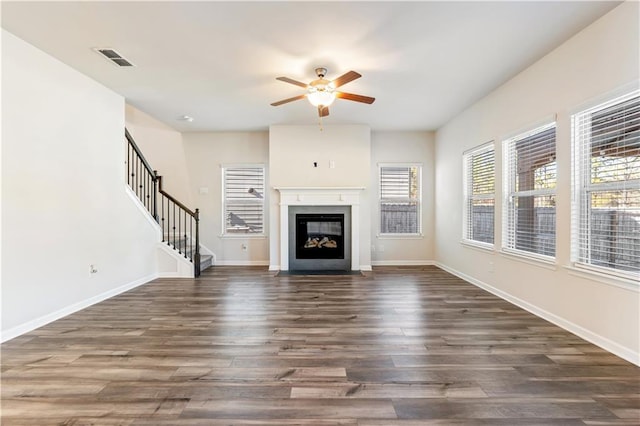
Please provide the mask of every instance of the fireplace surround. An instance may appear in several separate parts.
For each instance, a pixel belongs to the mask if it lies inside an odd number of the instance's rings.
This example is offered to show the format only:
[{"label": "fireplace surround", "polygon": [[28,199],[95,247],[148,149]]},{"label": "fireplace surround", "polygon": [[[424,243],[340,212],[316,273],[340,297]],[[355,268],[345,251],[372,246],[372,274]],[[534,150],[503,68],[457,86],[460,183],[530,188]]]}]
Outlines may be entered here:
[{"label": "fireplace surround", "polygon": [[[316,187],[312,188],[282,187],[275,187],[280,194],[279,269],[283,271],[294,270],[360,270],[360,195],[364,188],[356,187]],[[295,253],[296,249],[296,214],[303,215],[312,214],[321,216],[327,215],[329,220],[325,221],[327,225],[310,225],[306,221],[303,230],[317,231],[318,235],[327,230],[327,235],[321,235],[306,236],[305,244],[310,237],[314,239],[319,237],[318,242],[325,238],[334,241],[337,249],[338,243],[333,235],[339,231],[336,223],[341,223],[335,216],[344,215],[342,226],[343,247],[344,251],[342,259],[329,259],[330,255],[328,250],[325,254],[317,254],[322,248],[331,249],[332,243],[315,251],[314,259],[296,259]],[[308,243],[313,246],[313,241]]]},{"label": "fireplace surround", "polygon": [[351,269],[351,206],[289,206],[288,210],[289,220],[288,236],[289,246],[289,270],[340,270],[347,271]]}]

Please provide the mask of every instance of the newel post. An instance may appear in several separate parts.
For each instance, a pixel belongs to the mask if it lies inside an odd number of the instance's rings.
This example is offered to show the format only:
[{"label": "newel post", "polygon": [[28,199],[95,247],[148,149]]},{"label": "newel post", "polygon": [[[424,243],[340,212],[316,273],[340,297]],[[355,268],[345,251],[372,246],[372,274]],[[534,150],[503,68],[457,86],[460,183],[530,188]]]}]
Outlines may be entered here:
[{"label": "newel post", "polygon": [[200,274],[200,254],[199,231],[199,209],[196,207],[194,216],[195,222],[195,248],[194,263],[195,277],[198,277]]},{"label": "newel post", "polygon": [[157,212],[157,195],[158,187],[157,183],[158,179],[157,171],[153,169],[153,212],[152,212],[154,219],[158,222],[159,222],[159,218]]}]

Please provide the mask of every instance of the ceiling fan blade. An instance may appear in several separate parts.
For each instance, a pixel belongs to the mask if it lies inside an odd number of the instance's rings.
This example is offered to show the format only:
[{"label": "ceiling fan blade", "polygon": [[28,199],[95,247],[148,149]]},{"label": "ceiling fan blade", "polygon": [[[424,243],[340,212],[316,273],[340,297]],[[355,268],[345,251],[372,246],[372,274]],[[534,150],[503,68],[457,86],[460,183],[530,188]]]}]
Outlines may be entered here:
[{"label": "ceiling fan blade", "polygon": [[275,79],[281,81],[296,85],[301,87],[306,88],[309,86],[305,83],[300,82],[287,77],[278,77]]},{"label": "ceiling fan blade", "polygon": [[362,76],[358,73],[354,71],[350,71],[333,80],[334,87],[337,88],[356,79],[361,77]]},{"label": "ceiling fan blade", "polygon": [[318,108],[319,117],[325,117],[329,115],[329,108],[326,106],[319,105]]},{"label": "ceiling fan blade", "polygon": [[302,94],[297,96],[286,99],[272,103],[270,104],[273,106],[277,106],[290,102],[298,100],[303,99],[306,97],[306,94]]},{"label": "ceiling fan blade", "polygon": [[362,95],[348,93],[335,91],[336,97],[353,101],[371,104],[375,101],[375,98]]}]

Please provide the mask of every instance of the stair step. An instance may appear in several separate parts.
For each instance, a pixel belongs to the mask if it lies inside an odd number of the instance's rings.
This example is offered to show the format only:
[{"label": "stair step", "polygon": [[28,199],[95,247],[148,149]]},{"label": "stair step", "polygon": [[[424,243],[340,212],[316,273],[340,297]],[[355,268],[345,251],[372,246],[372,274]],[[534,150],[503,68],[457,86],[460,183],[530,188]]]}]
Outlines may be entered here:
[{"label": "stair step", "polygon": [[213,260],[213,256],[211,255],[200,255],[200,270],[201,272],[210,267],[214,265],[212,265]]},{"label": "stair step", "polygon": [[[188,241],[186,245],[180,245],[176,239],[177,247],[173,247],[173,240],[165,240],[164,243],[175,250],[179,254],[185,258],[190,259],[195,246],[189,243]],[[202,271],[212,266],[213,266],[213,255],[200,254],[200,271]]]},{"label": "stair step", "polygon": [[[193,250],[194,250],[195,246],[191,245],[184,246],[180,247],[175,247],[171,244],[167,245],[172,248],[181,255],[189,259],[190,259]],[[201,271],[207,268],[212,266],[213,262],[213,255],[200,254],[200,259]],[[165,243],[166,245],[166,240]]]}]

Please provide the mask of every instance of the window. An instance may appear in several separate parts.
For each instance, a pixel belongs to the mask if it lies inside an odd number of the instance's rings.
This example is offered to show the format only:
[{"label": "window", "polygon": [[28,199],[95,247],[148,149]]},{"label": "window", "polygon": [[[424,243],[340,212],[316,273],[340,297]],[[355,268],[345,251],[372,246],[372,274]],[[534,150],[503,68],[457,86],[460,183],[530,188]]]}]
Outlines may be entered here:
[{"label": "window", "polygon": [[463,155],[464,167],[464,186],[465,206],[463,224],[463,239],[475,243],[494,244],[494,217],[495,195],[495,152],[493,142],[467,152]]},{"label": "window", "polygon": [[556,242],[556,213],[555,204],[556,182],[556,123],[552,123],[503,141],[504,163],[504,217],[503,248],[531,254],[554,257]]},{"label": "window", "polygon": [[421,166],[417,164],[408,165],[380,165],[380,197],[380,234],[421,234],[421,190],[420,185],[421,177]]},{"label": "window", "polygon": [[599,269],[604,272],[635,278],[640,270],[640,90],[626,95],[586,110],[572,116],[574,150],[573,155],[572,260],[578,265]]},{"label": "window", "polygon": [[223,168],[223,185],[224,233],[228,235],[233,234],[264,234],[264,203],[265,189],[264,166],[230,166]]}]

